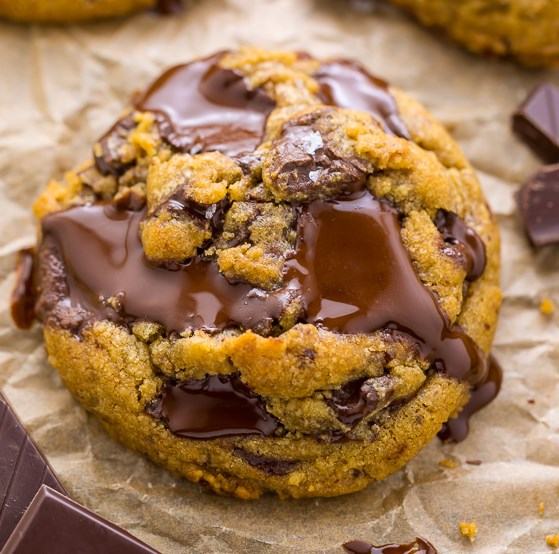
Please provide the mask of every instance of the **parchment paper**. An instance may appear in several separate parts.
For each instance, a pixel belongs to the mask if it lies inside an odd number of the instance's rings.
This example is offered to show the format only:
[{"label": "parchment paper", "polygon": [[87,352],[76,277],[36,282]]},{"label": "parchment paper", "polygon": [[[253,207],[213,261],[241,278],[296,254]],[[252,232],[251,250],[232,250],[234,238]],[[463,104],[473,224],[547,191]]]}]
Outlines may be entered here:
[{"label": "parchment paper", "polygon": [[[531,73],[511,65],[475,58],[424,30],[391,9],[364,2],[314,0],[198,0],[179,16],[163,18],[150,12],[108,23],[63,27],[25,27],[0,22],[0,385],[74,499],[127,529],[163,553],[194,552],[341,552],[341,543],[358,538],[376,542],[409,541],[419,534],[431,540],[441,553],[546,553],[545,535],[559,532],[559,313],[547,318],[537,310],[541,298],[551,297],[559,308],[559,247],[549,247],[536,254],[528,247],[515,213],[513,192],[541,164],[509,131],[509,115],[528,90],[544,78],[559,84],[559,73]],[[503,389],[495,403],[473,418],[470,438],[458,445],[442,445],[437,439],[402,471],[362,492],[341,498],[282,501],[270,497],[247,503],[217,496],[176,478],[109,439],[96,422],[73,401],[46,360],[39,328],[24,333],[13,328],[7,310],[16,250],[35,241],[30,205],[47,181],[87,158],[92,142],[112,124],[134,90],[146,86],[164,67],[245,43],[265,46],[307,50],[318,56],[356,57],[372,71],[413,94],[449,127],[479,171],[486,193],[502,227],[504,305],[494,351],[506,371]],[[476,520],[479,530],[474,544],[459,534],[458,523]],[[458,467],[448,470],[437,464],[444,459],[456,460]],[[541,501],[546,508],[542,518],[537,510]],[[482,465],[467,464],[466,460],[482,460]]]}]

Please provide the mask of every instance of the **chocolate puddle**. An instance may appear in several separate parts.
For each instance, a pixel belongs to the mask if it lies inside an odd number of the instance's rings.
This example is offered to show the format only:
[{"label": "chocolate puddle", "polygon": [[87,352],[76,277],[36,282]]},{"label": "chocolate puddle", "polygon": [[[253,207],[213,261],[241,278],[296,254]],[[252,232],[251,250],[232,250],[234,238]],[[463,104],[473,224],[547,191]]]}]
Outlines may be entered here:
[{"label": "chocolate puddle", "polygon": [[333,60],[322,64],[314,77],[319,83],[321,87],[319,97],[324,104],[368,112],[380,120],[386,133],[409,139],[411,138],[405,124],[401,118],[397,105],[389,90],[386,82],[371,75],[358,63],[347,60]]},{"label": "chocolate puddle", "polygon": [[265,410],[263,401],[242,382],[237,374],[231,375],[212,375],[200,380],[191,380],[174,383],[168,382],[163,385],[162,395],[146,409],[149,414],[164,421],[172,432],[179,436],[195,439],[208,439],[225,436],[253,434],[267,436],[273,435],[277,427],[277,420]]},{"label": "chocolate puddle", "polygon": [[135,104],[135,108],[140,111],[149,111],[156,114],[160,132],[163,138],[178,150],[194,154],[205,151],[219,151],[229,156],[234,156],[244,152],[252,152],[261,142],[267,117],[276,105],[262,89],[249,89],[244,76],[237,71],[221,68],[218,64],[224,54],[220,53],[209,58],[171,68],[158,78]]},{"label": "chocolate puddle", "polygon": [[350,554],[437,554],[436,548],[428,541],[421,537],[417,537],[413,543],[407,544],[389,544],[378,546],[372,544],[364,541],[355,540],[344,544],[343,547],[346,552]]}]

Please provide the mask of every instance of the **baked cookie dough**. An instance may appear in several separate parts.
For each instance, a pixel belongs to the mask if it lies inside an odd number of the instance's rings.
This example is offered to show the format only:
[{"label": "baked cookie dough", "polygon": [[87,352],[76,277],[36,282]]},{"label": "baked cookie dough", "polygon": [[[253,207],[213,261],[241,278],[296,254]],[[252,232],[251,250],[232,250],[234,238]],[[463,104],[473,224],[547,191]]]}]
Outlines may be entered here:
[{"label": "baked cookie dough", "polygon": [[[108,18],[125,15],[138,10],[159,6],[165,10],[172,4],[173,0],[36,0],[0,0],[0,17],[20,22],[57,23],[66,23]],[[180,0],[174,0],[175,4]]]},{"label": "baked cookie dough", "polygon": [[409,10],[424,24],[444,32],[473,52],[514,59],[525,65],[547,67],[556,66],[559,62],[559,0],[389,0],[394,4]]},{"label": "baked cookie dough", "polygon": [[[221,493],[251,500],[269,489],[282,497],[331,496],[356,491],[396,471],[424,447],[450,418],[475,411],[496,394],[499,375],[487,359],[500,307],[498,229],[481,191],[476,174],[447,132],[415,100],[371,75],[361,66],[348,60],[318,60],[301,53],[248,49],[220,54],[167,70],[93,147],[93,158],[58,182],[51,182],[33,207],[41,231],[36,256],[36,315],[43,324],[48,357],[73,395],[118,440],[178,474]],[[458,418],[447,424],[446,432],[462,439],[466,422]]]}]

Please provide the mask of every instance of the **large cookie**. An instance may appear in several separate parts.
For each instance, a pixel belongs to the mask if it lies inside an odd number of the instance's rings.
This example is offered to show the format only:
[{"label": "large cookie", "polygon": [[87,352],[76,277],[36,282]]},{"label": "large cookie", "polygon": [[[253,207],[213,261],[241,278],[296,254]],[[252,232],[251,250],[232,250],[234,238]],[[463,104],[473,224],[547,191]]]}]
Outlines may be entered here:
[{"label": "large cookie", "polygon": [[[418,103],[349,60],[318,61],[305,54],[248,49],[214,56],[170,69],[149,88],[93,148],[94,158],[59,182],[51,182],[34,207],[41,229],[36,259],[37,317],[42,321],[49,358],[76,399],[99,419],[112,437],[190,480],[209,484],[215,491],[249,499],[271,489],[283,497],[328,496],[356,491],[400,468],[435,436],[449,418],[477,410],[497,393],[499,374],[487,360],[500,304],[498,231],[475,174],[452,138]],[[464,438],[466,421],[464,417],[446,423],[445,434]]]},{"label": "large cookie", "polygon": [[499,57],[511,58],[529,66],[556,66],[559,62],[559,0],[389,0],[394,4],[405,8],[412,12],[422,23],[445,33],[475,53],[495,55]]},{"label": "large cookie", "polygon": [[177,5],[181,0],[0,0],[0,18],[5,18],[20,22],[59,23],[64,23],[107,18],[125,15],[138,10],[153,7],[159,7],[164,10],[171,9],[171,5]]}]

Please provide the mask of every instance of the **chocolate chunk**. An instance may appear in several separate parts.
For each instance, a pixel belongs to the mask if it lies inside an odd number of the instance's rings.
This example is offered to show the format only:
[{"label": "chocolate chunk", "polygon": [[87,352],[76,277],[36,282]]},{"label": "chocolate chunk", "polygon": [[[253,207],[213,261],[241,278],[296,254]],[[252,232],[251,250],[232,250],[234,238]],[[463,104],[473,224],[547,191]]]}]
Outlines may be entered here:
[{"label": "chocolate chunk", "polygon": [[137,125],[131,114],[118,121],[118,122],[112,127],[99,139],[94,148],[94,158],[97,169],[103,175],[113,175],[118,177],[124,173],[132,164],[122,159],[121,148],[127,145],[127,135]]},{"label": "chocolate chunk", "polygon": [[5,545],[2,554],[27,554],[45,552],[60,554],[96,554],[100,553],[113,554],[158,554],[158,552],[134,537],[126,531],[104,519],[49,487],[43,485],[38,492]]},{"label": "chocolate chunk", "polygon": [[27,248],[19,251],[16,272],[16,282],[11,297],[10,307],[12,319],[19,328],[24,329],[29,329],[32,325],[35,318],[35,304],[36,298],[34,280],[34,264],[35,248]]},{"label": "chocolate chunk", "polygon": [[273,143],[264,170],[267,185],[278,199],[292,201],[307,201],[353,193],[363,189],[367,175],[357,160],[345,159],[335,154],[332,144],[320,133],[314,124],[321,118],[327,118],[332,109],[315,111],[288,122],[282,129],[282,136]]},{"label": "chocolate chunk", "polygon": [[550,83],[543,83],[536,88],[518,108],[513,116],[513,129],[516,134],[523,139],[532,150],[542,158],[549,163],[559,162],[559,88]]},{"label": "chocolate chunk", "polygon": [[431,543],[422,537],[417,537],[413,543],[407,544],[389,544],[376,546],[371,543],[357,540],[346,543],[342,546],[348,554],[437,554],[437,551]]},{"label": "chocolate chunk", "polygon": [[276,105],[261,88],[250,89],[244,76],[239,72],[219,67],[219,60],[225,55],[221,53],[209,58],[171,68],[155,81],[143,96],[134,105],[140,111],[150,111],[156,114],[159,128],[162,137],[178,150],[194,154],[205,151],[218,151],[230,156],[254,151],[262,140],[266,119]]},{"label": "chocolate chunk", "polygon": [[454,213],[439,208],[435,218],[435,225],[441,234],[446,245],[444,252],[450,255],[459,261],[467,270],[467,280],[472,281],[481,277],[485,269],[486,263],[486,253],[485,246],[479,235]]},{"label": "chocolate chunk", "polygon": [[[9,551],[1,549],[26,510],[37,492],[42,485],[47,485],[66,495],[64,488],[54,474],[47,462],[33,442],[9,405],[0,393],[0,549],[3,554]],[[40,548],[33,552],[40,552]]]},{"label": "chocolate chunk", "polygon": [[241,458],[250,465],[264,472],[266,476],[277,476],[286,475],[296,470],[300,465],[300,461],[282,460],[254,454],[240,448],[236,448],[234,451],[235,455]]},{"label": "chocolate chunk", "polygon": [[539,247],[559,243],[559,164],[554,164],[543,168],[530,178],[519,190],[516,195],[519,212],[522,218],[527,236],[534,247]]},{"label": "chocolate chunk", "polygon": [[327,399],[326,402],[336,413],[339,420],[348,425],[354,425],[372,412],[383,406],[392,396],[394,391],[393,386],[393,378],[389,374],[378,377],[365,380],[362,379],[348,383],[338,390],[333,392],[331,399]]},{"label": "chocolate chunk", "polygon": [[163,420],[174,434],[187,438],[208,439],[233,435],[255,435],[268,436],[273,435],[277,427],[277,420],[266,411],[263,400],[242,383],[238,374],[231,375],[210,375],[203,379],[164,383],[160,398],[148,404],[147,413],[158,419]]},{"label": "chocolate chunk", "polygon": [[366,111],[379,120],[387,133],[408,139],[410,136],[405,124],[401,118],[395,99],[389,91],[387,83],[371,75],[358,63],[348,60],[334,60],[322,64],[314,76],[321,86],[319,97],[325,104],[338,106],[344,108]]}]

